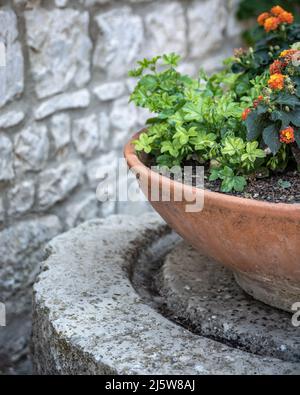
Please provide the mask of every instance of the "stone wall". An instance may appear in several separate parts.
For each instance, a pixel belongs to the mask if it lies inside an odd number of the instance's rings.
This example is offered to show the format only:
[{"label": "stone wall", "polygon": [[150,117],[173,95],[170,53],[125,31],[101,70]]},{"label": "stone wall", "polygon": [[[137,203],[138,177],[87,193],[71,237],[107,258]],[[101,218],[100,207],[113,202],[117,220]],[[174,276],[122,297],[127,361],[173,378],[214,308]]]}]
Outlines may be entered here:
[{"label": "stone wall", "polygon": [[180,0],[176,1],[134,0],[15,0],[0,2],[0,41],[6,45],[6,67],[0,67],[0,302],[6,302],[8,327],[0,330],[0,371],[10,364],[18,361],[26,351],[27,338],[30,331],[30,286],[38,269],[37,264],[41,259],[43,245],[56,235],[90,218],[105,216],[114,212],[128,212],[128,207],[111,203],[99,204],[94,191],[98,182],[121,154],[122,146],[132,132],[143,126],[146,114],[128,104],[128,96],[134,82],[126,76],[137,58],[173,51],[178,52],[185,58],[181,70],[196,74],[199,65],[211,72],[239,43],[240,28],[234,17],[237,0]]}]

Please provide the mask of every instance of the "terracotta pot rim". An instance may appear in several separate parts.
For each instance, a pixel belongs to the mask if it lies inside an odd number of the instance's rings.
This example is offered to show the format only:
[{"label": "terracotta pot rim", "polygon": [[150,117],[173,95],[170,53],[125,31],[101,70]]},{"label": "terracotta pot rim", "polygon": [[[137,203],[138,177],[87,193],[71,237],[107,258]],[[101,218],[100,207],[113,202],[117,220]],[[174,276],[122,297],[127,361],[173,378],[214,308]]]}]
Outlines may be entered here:
[{"label": "terracotta pot rim", "polygon": [[[219,205],[228,206],[236,205],[241,207],[244,206],[270,211],[295,213],[300,214],[300,203],[273,203],[230,195],[231,194],[225,194],[204,189],[204,200],[215,202]],[[124,148],[124,155],[130,169],[133,167],[141,174],[145,176],[149,179],[151,179],[159,177],[159,184],[162,185],[166,179],[173,189],[180,186],[181,189],[183,184],[177,181],[174,181],[153,171],[145,165],[143,163],[139,158],[136,152],[133,142],[146,129],[142,129],[141,131],[133,135]],[[184,188],[195,193],[199,191],[203,192],[200,188],[195,187],[184,184]]]}]

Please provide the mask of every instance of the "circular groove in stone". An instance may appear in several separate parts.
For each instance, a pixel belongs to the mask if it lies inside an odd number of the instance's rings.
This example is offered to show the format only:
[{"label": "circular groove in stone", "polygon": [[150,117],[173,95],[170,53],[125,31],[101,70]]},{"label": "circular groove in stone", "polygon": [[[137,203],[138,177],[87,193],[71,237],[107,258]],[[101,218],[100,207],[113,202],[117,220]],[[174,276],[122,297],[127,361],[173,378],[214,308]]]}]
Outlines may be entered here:
[{"label": "circular groove in stone", "polygon": [[157,280],[158,291],[172,318],[181,323],[187,328],[197,334],[211,338],[252,353],[265,356],[275,357],[287,361],[300,362],[300,329],[292,325],[290,314],[268,306],[254,299],[248,295],[237,285],[231,272],[213,260],[201,254],[183,242],[171,251],[164,259]]}]

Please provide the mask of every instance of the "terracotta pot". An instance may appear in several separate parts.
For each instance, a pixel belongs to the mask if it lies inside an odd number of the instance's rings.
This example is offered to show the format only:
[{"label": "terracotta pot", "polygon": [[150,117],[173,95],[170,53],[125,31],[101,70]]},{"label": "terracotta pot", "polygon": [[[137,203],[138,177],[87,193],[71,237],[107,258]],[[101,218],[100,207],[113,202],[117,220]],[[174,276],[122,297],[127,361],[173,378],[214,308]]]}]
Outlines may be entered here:
[{"label": "terracotta pot", "polygon": [[[129,166],[136,173],[140,186],[154,208],[174,230],[197,249],[208,256],[213,258],[233,271],[236,281],[246,292],[255,298],[270,305],[290,312],[293,303],[300,302],[300,204],[285,204],[269,203],[232,196],[200,189],[171,180],[156,173],[144,165],[137,155],[132,141],[138,138],[137,133],[125,148],[125,157]],[[174,197],[179,190],[192,194],[194,199],[204,197],[204,207],[202,211],[187,212],[186,208],[189,202],[185,200],[177,201]],[[151,197],[151,187],[153,183],[158,183],[161,190],[169,184],[171,192],[171,201],[154,201]]]}]

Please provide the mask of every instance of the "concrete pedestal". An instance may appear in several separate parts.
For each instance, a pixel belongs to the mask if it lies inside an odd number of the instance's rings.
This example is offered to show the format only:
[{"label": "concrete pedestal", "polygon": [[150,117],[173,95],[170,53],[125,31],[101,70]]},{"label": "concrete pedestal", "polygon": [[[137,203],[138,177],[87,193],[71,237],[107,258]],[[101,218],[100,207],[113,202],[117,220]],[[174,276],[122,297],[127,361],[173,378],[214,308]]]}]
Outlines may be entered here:
[{"label": "concrete pedestal", "polygon": [[114,216],[107,219],[88,222],[69,232],[54,239],[48,247],[48,255],[34,289],[33,357],[36,372],[40,374],[272,374],[300,374],[299,328],[293,328],[290,315],[263,305],[246,296],[235,283],[229,273],[182,243],[159,218],[152,214],[137,219],[127,216]]}]

